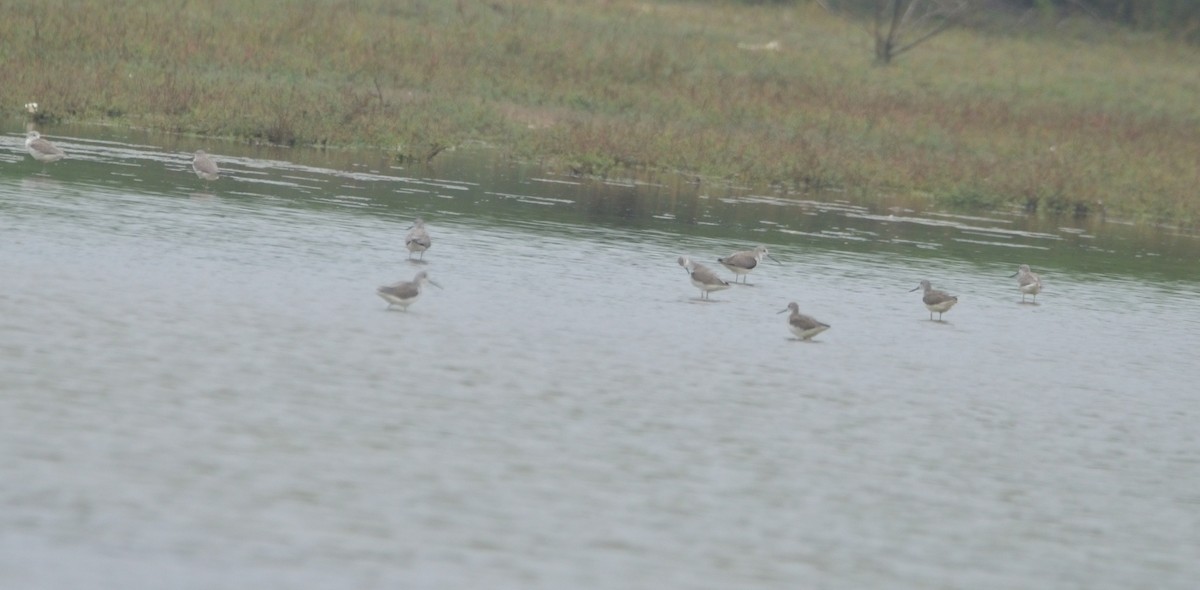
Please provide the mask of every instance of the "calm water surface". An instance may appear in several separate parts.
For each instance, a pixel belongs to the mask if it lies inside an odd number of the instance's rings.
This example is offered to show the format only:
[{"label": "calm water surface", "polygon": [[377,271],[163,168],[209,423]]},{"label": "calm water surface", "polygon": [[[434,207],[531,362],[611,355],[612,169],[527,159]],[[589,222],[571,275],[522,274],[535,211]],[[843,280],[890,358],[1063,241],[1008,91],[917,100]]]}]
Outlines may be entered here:
[{"label": "calm water surface", "polygon": [[[1200,572],[1200,368],[1196,367],[1200,239],[1164,230],[881,208],[720,188],[582,181],[495,162],[482,153],[450,153],[435,169],[402,169],[371,155],[255,150],[177,138],[50,134],[71,156],[41,172],[12,132],[0,141],[0,587],[29,589],[300,588],[1194,588]],[[728,275],[714,259],[762,242],[778,257],[705,304],[674,260],[684,253]],[[438,281],[408,312],[388,311],[373,289],[422,270]],[[834,327],[811,344],[792,341],[779,311],[790,302]],[[961,297],[944,322],[931,322],[914,288],[922,278]],[[421,266],[407,261],[402,236],[415,215],[424,216],[435,241]],[[1022,305],[1011,274],[1030,263],[1047,284],[1036,305]],[[190,151],[215,152],[227,176],[208,186],[190,172]]]}]

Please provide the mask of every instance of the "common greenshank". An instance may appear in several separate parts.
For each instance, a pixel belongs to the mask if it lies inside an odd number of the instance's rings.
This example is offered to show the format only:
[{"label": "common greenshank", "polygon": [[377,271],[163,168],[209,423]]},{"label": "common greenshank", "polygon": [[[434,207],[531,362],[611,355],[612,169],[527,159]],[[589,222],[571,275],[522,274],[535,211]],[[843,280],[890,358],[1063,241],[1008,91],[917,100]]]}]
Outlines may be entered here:
[{"label": "common greenshank", "polygon": [[44,165],[55,162],[65,157],[65,152],[61,149],[49,141],[41,137],[39,131],[29,130],[24,144],[33,158]]},{"label": "common greenshank", "polygon": [[1009,276],[1017,278],[1018,286],[1022,294],[1022,303],[1025,303],[1025,299],[1026,295],[1033,295],[1033,302],[1036,303],[1036,297],[1043,287],[1039,276],[1031,271],[1030,267],[1026,264],[1021,264],[1016,274]]},{"label": "common greenshank", "polygon": [[411,281],[398,282],[391,285],[382,286],[377,289],[377,294],[389,303],[389,309],[394,305],[400,306],[402,310],[406,310],[420,295],[423,285],[428,283],[440,288],[439,284],[430,279],[426,271],[419,271]]},{"label": "common greenshank", "polygon": [[735,274],[735,283],[737,283],[737,276],[743,277],[742,283],[745,284],[745,277],[748,273],[759,265],[763,257],[767,257],[779,264],[779,261],[770,256],[767,246],[759,245],[752,250],[746,251],[740,251],[723,258],[718,258],[717,261]]},{"label": "common greenshank", "polygon": [[216,181],[219,177],[220,171],[214,159],[203,150],[197,150],[194,155],[192,167],[197,176],[203,180],[210,181]]},{"label": "common greenshank", "polygon": [[790,302],[787,307],[779,312],[780,313],[791,311],[788,321],[789,328],[796,336],[799,340],[806,341],[810,340],[818,334],[830,328],[830,325],[821,322],[809,316],[800,314],[797,302]]},{"label": "common greenshank", "polygon": [[431,245],[431,239],[422,218],[416,217],[405,238],[405,244],[410,253],[408,258],[411,259],[413,254],[419,252],[422,262],[424,253]]},{"label": "common greenshank", "polygon": [[731,287],[730,283],[719,278],[712,270],[701,264],[696,263],[686,256],[682,256],[678,258],[678,264],[683,267],[690,277],[692,284],[701,290],[701,299],[705,300],[709,299],[708,292],[726,289]]},{"label": "common greenshank", "polygon": [[921,280],[919,286],[909,291],[924,290],[922,301],[930,312],[930,320],[933,319],[932,315],[935,311],[939,314],[938,321],[942,321],[942,314],[947,311],[958,302],[958,296],[952,296],[945,292],[940,290],[936,290],[932,288],[930,281],[926,280]]}]

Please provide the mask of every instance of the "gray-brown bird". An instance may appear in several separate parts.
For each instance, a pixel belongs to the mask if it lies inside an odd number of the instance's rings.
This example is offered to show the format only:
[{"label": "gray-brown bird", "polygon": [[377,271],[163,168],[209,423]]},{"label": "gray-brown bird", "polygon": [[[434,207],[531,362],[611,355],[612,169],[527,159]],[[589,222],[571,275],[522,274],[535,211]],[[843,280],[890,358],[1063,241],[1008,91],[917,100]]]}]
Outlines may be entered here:
[{"label": "gray-brown bird", "polygon": [[1019,290],[1022,292],[1022,303],[1024,303],[1026,295],[1033,295],[1033,302],[1036,303],[1036,297],[1043,287],[1039,276],[1031,271],[1030,267],[1026,264],[1021,264],[1016,274],[1010,276],[1010,278],[1015,277],[1017,278]]},{"label": "gray-brown bird", "polygon": [[418,216],[411,227],[405,238],[405,246],[410,252],[409,257],[411,260],[413,253],[420,253],[420,260],[423,260],[424,252],[431,247],[431,238],[425,227],[424,220]]},{"label": "gray-brown bird", "polygon": [[406,311],[408,307],[419,298],[423,285],[428,283],[440,288],[439,284],[430,279],[426,271],[419,271],[411,281],[398,282],[391,285],[382,286],[377,289],[377,294],[389,303],[389,308],[395,305]]},{"label": "gray-brown bird", "polygon": [[214,181],[219,178],[220,170],[214,159],[203,150],[197,150],[194,155],[192,167],[197,176],[203,180],[210,181]]},{"label": "gray-brown bird", "polygon": [[789,328],[798,339],[805,341],[811,340],[816,335],[830,328],[831,326],[799,312],[798,304],[794,302],[790,302],[787,307],[777,313],[791,312],[788,318],[788,324]]},{"label": "gray-brown bird", "polygon": [[769,254],[767,246],[759,245],[752,250],[737,252],[726,257],[717,259],[718,262],[735,274],[735,284],[738,276],[743,277],[743,284],[747,274],[758,266],[763,257],[767,257],[779,264],[780,263]]},{"label": "gray-brown bird", "polygon": [[726,289],[731,287],[730,283],[718,277],[712,270],[701,264],[696,263],[686,256],[682,256],[678,258],[678,264],[683,267],[690,277],[692,284],[701,290],[701,299],[705,300],[709,299],[709,292]]},{"label": "gray-brown bird", "polygon": [[924,290],[922,301],[930,312],[930,320],[933,319],[932,315],[935,311],[939,314],[938,321],[942,321],[942,314],[947,311],[958,302],[958,297],[950,295],[943,291],[933,289],[929,280],[921,280],[919,286],[909,291]]},{"label": "gray-brown bird", "polygon": [[925,303],[925,308],[929,310],[929,320],[934,319],[934,312],[937,312],[937,321],[942,321],[942,314],[950,311],[954,304],[959,302],[959,297],[954,296],[947,293],[936,289],[927,281],[922,281],[917,287],[907,292],[910,293],[918,289],[925,289],[925,295],[919,298]]},{"label": "gray-brown bird", "polygon": [[46,164],[55,162],[65,157],[65,152],[61,149],[49,141],[41,137],[40,132],[31,130],[27,132],[27,136],[25,141],[25,145],[31,156],[37,161],[43,163],[43,171]]}]

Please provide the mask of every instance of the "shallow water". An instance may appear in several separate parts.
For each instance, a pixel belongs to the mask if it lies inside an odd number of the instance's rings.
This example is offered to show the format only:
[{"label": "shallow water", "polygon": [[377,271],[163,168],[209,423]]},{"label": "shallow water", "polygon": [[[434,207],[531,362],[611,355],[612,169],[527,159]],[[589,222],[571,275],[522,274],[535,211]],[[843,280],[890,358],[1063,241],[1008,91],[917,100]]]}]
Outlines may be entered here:
[{"label": "shallow water", "polygon": [[[1200,395],[1194,354],[1199,323],[1196,237],[1115,224],[1051,222],[1004,214],[963,215],[871,207],[730,189],[559,178],[474,151],[446,154],[433,169],[403,169],[371,154],[254,149],[181,139],[47,132],[70,156],[43,169],[24,155],[19,134],[0,135],[0,500],[0,588],[298,588],[1191,588],[1200,574]],[[704,303],[674,260],[684,253],[728,275],[714,259],[762,242],[776,259]],[[373,289],[422,270],[438,281],[408,312],[388,311]],[[809,344],[791,340],[781,310],[790,302],[834,327]],[[942,322],[932,322],[913,289],[922,278],[961,297]],[[415,215],[424,215],[435,242],[420,265],[405,260],[403,233]],[[1036,305],[1022,305],[1011,275],[1023,261],[1047,284]],[[207,185],[190,173],[190,152],[199,147],[217,155],[226,177]]]}]

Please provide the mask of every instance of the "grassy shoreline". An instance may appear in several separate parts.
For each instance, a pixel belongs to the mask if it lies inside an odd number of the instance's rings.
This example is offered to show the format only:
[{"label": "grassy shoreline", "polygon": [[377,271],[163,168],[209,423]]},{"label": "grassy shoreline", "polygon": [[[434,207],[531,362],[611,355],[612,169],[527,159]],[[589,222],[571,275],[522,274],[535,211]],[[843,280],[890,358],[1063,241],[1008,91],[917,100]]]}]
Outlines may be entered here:
[{"label": "grassy shoreline", "polygon": [[701,2],[435,1],[341,0],[136,2],[87,3],[65,0],[17,1],[0,4],[0,106],[15,118],[26,101],[40,102],[45,130],[57,122],[93,122],[284,144],[381,148],[403,159],[423,160],[450,146],[481,140],[514,156],[585,174],[673,171],[742,183],[769,184],[795,191],[837,186],[864,198],[930,201],[956,207],[1022,206],[1033,212],[1099,214],[1194,228],[1200,225],[1200,114],[1194,106],[1200,91],[1200,52],[1193,47],[1090,25],[1057,34],[999,35],[951,30],[886,69],[872,66],[869,40],[856,26],[827,15],[816,6],[755,6]]}]

